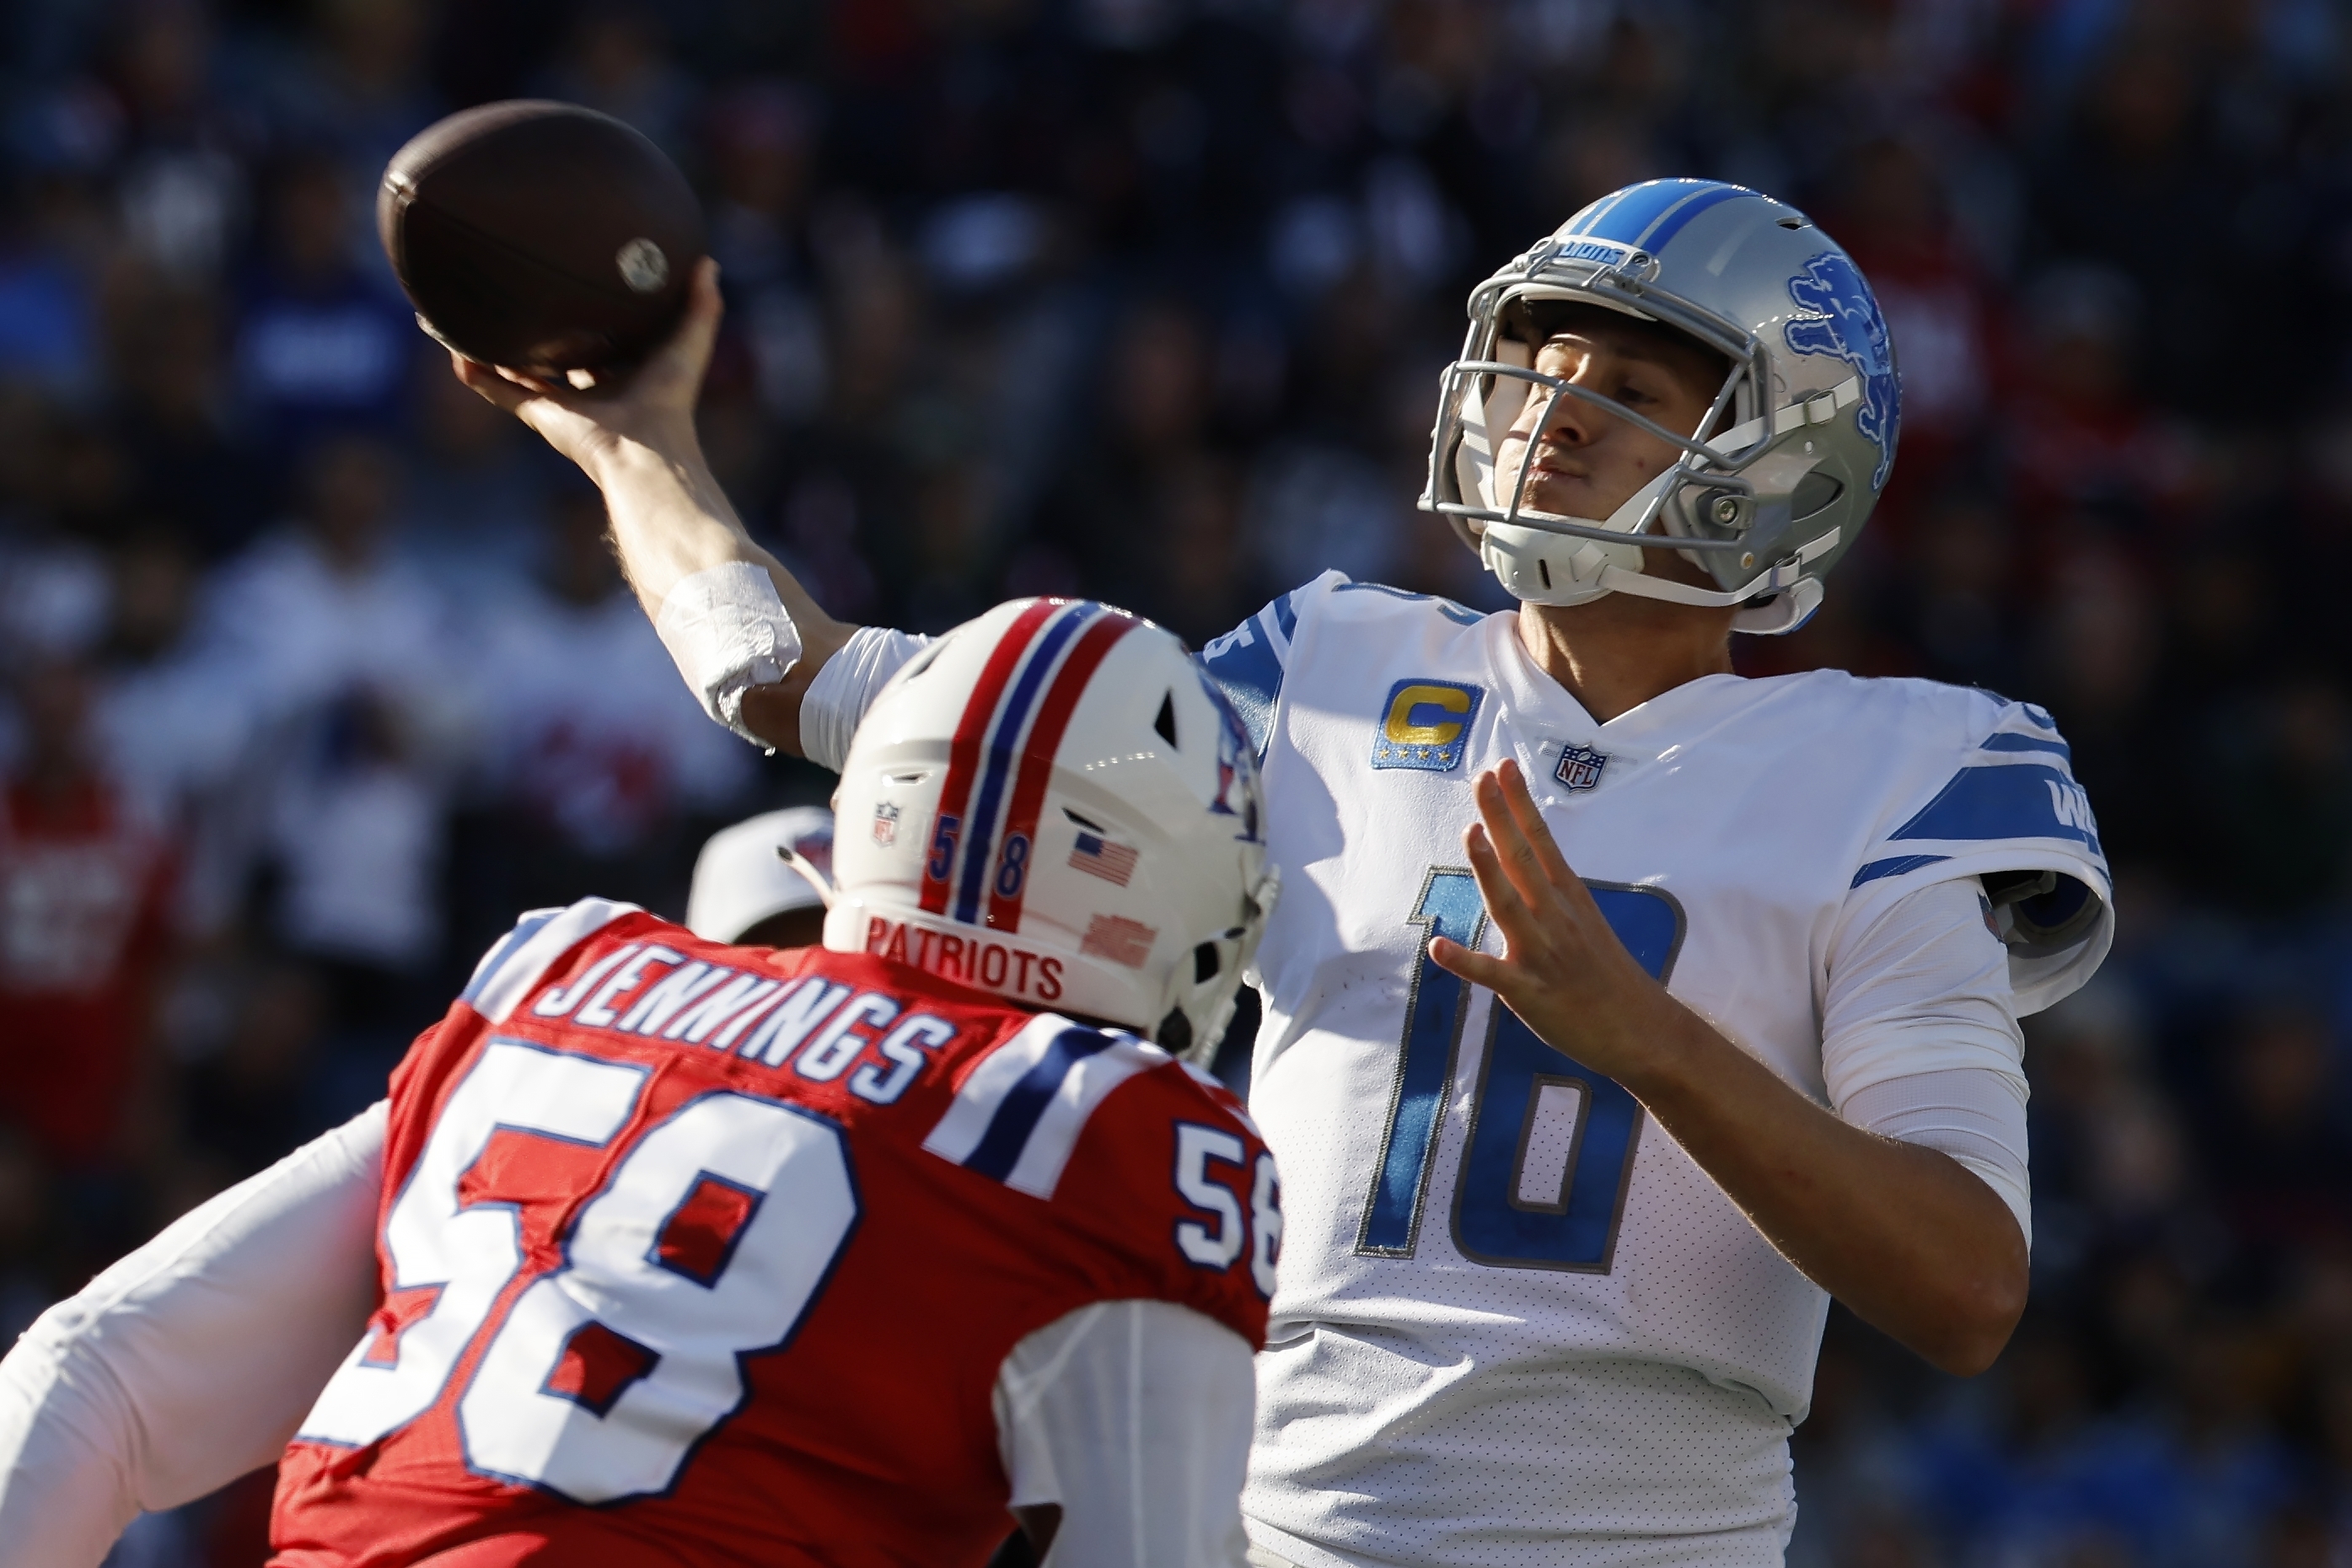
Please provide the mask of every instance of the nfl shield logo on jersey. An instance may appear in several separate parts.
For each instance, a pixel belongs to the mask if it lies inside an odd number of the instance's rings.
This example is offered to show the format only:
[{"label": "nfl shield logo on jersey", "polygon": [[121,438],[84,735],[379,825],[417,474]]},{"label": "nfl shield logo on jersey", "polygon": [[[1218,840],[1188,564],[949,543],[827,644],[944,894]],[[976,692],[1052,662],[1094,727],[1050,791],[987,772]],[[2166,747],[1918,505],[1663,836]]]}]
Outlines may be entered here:
[{"label": "nfl shield logo on jersey", "polygon": [[1608,755],[1588,745],[1570,743],[1565,745],[1555,771],[1555,778],[1570,792],[1591,790],[1599,784]]},{"label": "nfl shield logo on jersey", "polygon": [[1426,679],[1408,679],[1397,682],[1390,690],[1373,742],[1370,762],[1371,768],[1448,772],[1459,767],[1465,752],[1468,733],[1483,697],[1483,689],[1472,684]]}]

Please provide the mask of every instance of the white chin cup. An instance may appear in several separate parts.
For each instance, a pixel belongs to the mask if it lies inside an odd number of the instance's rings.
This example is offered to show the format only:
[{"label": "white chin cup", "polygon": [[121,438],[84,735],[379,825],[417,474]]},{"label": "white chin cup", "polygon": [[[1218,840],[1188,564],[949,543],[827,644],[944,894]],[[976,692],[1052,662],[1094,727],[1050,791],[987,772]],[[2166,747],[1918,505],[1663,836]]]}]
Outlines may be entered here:
[{"label": "white chin cup", "polygon": [[[1527,603],[1562,606],[1587,603],[1624,585],[1623,579],[1643,573],[1645,549],[1640,545],[1607,543],[1523,524],[1489,521],[1479,536],[1481,561],[1514,597]],[[1559,521],[1630,536],[1638,531],[1663,489],[1677,476],[1677,468],[1670,468],[1629,498],[1605,521],[1562,517]],[[1551,516],[1521,509],[1524,515]]]},{"label": "white chin cup", "polygon": [[[1762,592],[1773,595],[1761,605],[1738,611],[1732,629],[1756,635],[1783,635],[1801,626],[1821,604],[1824,591],[1818,578],[1803,577],[1773,589],[1773,572],[1761,573],[1747,586],[1730,590],[1707,589],[1645,574],[1644,546],[1604,542],[1526,525],[1488,522],[1478,532],[1481,561],[1517,600],[1562,607],[1588,603],[1612,592],[1696,606],[1717,607],[1741,605]],[[1676,479],[1678,470],[1672,468],[1632,496],[1605,522],[1568,517],[1559,521],[1630,535],[1636,531],[1661,489]],[[1699,552],[1686,550],[1678,552],[1704,567]]]},{"label": "white chin cup", "polygon": [[1489,522],[1481,535],[1481,560],[1514,598],[1528,603],[1566,606],[1590,602],[1613,591],[1601,581],[1605,570],[1612,566],[1629,573],[1642,572],[1642,548],[1559,535],[1530,527]]}]

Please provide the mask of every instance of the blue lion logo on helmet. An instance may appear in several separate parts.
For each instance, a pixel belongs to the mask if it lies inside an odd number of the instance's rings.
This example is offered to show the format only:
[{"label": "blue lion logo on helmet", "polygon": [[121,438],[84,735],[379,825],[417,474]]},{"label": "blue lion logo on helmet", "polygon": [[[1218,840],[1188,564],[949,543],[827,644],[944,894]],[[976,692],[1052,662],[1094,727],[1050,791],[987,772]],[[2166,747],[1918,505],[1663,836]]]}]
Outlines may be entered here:
[{"label": "blue lion logo on helmet", "polygon": [[1900,387],[1885,321],[1865,280],[1846,255],[1832,251],[1817,256],[1787,285],[1791,300],[1807,313],[1789,320],[1784,330],[1785,341],[1794,353],[1832,355],[1855,369],[1864,384],[1863,403],[1857,414],[1857,428],[1879,448],[1880,459],[1871,480],[1874,492],[1883,489],[1891,470],[1900,424]]}]

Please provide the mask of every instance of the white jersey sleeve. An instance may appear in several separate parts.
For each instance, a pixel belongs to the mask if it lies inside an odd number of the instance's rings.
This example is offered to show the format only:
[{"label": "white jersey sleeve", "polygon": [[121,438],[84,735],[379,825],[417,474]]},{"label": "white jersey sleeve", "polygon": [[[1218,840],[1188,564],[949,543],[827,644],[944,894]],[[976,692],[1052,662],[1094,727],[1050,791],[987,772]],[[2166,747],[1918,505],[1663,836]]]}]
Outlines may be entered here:
[{"label": "white jersey sleeve", "polygon": [[1974,880],[1936,882],[1910,892],[1832,952],[1822,1024],[1822,1074],[1831,1104],[1844,1120],[1873,1132],[1937,1149],[1987,1182],[2010,1207],[2029,1244],[2032,1237],[2022,1043],[2011,987],[2010,957],[1991,921],[1990,902]]},{"label": "white jersey sleeve", "polygon": [[928,637],[872,626],[858,628],[819,670],[803,696],[799,721],[803,756],[837,773],[845,760],[852,737],[867,709],[891,678],[933,640]]},{"label": "white jersey sleeve", "polygon": [[[1979,692],[1958,692],[1911,683],[1941,695],[1904,720],[1905,739],[1937,742],[1905,745],[1889,758],[1889,807],[1853,878],[1841,924],[1846,930],[1865,929],[1910,891],[1940,880],[1972,879],[1986,888],[2008,956],[2018,1014],[2040,1012],[2081,986],[2095,970],[2114,941],[2111,880],[2091,803],[2071,773],[2071,751],[2045,710]],[[1933,772],[1916,772],[1915,763],[1937,762]]]},{"label": "white jersey sleeve", "polygon": [[1239,1505],[1253,1425],[1255,1389],[1252,1352],[1233,1330],[1185,1307],[1160,1300],[1125,1300],[1082,1307],[1024,1339],[1003,1363],[993,1396],[1003,1457],[1013,1483],[1010,1507],[1058,1503],[1062,1518],[1045,1563],[1120,1568],[1236,1568],[1246,1551]]},{"label": "white jersey sleeve", "polygon": [[378,1285],[373,1237],[387,1114],[383,1103],[201,1205],[41,1316],[0,1363],[0,1568],[91,1568],[138,1512],[177,1507],[274,1460],[364,1327]]}]

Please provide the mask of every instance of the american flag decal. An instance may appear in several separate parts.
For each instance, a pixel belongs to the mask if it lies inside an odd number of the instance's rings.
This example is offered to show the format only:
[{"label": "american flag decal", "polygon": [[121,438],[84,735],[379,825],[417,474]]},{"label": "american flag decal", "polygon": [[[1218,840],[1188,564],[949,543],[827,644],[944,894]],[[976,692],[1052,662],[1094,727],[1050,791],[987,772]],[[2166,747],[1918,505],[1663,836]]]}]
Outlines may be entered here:
[{"label": "american flag decal", "polygon": [[1081,831],[1067,863],[1073,868],[1102,879],[1122,888],[1128,885],[1137,864],[1139,852],[1133,847],[1110,842],[1096,835]]},{"label": "american flag decal", "polygon": [[1140,968],[1148,962],[1158,931],[1133,920],[1109,914],[1097,914],[1092,920],[1080,945],[1082,953],[1101,957],[1131,968]]}]

